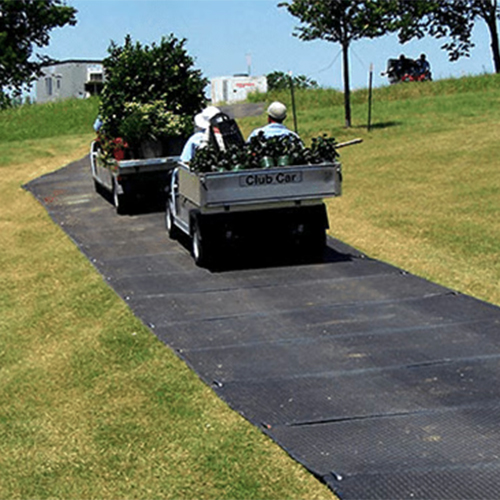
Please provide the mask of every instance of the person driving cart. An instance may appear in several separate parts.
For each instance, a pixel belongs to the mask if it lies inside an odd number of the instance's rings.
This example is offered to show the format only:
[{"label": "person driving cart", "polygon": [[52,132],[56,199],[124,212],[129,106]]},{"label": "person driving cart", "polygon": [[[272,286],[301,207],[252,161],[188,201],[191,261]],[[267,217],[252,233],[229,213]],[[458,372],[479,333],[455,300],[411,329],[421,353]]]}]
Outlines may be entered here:
[{"label": "person driving cart", "polygon": [[195,116],[194,120],[196,131],[187,141],[181,153],[180,160],[185,163],[189,163],[192,159],[197,149],[207,144],[208,144],[208,131],[210,124],[210,120],[215,116],[220,113],[220,109],[214,106],[209,106]]},{"label": "person driving cart", "polygon": [[253,130],[248,137],[247,142],[260,133],[263,133],[265,138],[277,137],[280,136],[293,136],[300,140],[300,136],[286,127],[283,123],[287,116],[287,109],[285,105],[278,101],[271,103],[267,110],[268,124]]},{"label": "person driving cart", "polygon": [[430,64],[426,58],[426,55],[422,53],[419,58],[416,62],[418,73],[420,79],[426,79],[431,80],[431,73]]}]

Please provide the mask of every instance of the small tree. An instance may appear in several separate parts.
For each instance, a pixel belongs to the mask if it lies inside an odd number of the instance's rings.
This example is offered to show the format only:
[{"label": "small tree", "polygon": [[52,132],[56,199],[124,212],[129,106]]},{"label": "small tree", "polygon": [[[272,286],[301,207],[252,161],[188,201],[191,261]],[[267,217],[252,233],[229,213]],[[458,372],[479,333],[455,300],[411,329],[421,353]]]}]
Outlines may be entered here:
[{"label": "small tree", "polygon": [[285,89],[289,88],[290,84],[290,78],[292,78],[293,84],[295,88],[305,89],[312,88],[318,88],[318,83],[304,75],[299,75],[291,77],[285,73],[281,71],[275,71],[266,75],[268,90],[269,91]]},{"label": "small tree", "polygon": [[398,7],[400,30],[399,38],[402,43],[414,38],[421,38],[427,34],[437,38],[447,38],[451,39],[441,47],[448,52],[450,60],[454,61],[463,56],[468,56],[472,47],[472,32],[477,19],[483,19],[486,23],[490,34],[492,55],[496,74],[500,72],[500,51],[497,22],[500,16],[500,7],[497,0],[399,0]]},{"label": "small tree", "polygon": [[279,7],[286,7],[289,13],[298,18],[303,25],[296,28],[294,35],[305,41],[320,39],[340,44],[343,52],[343,65],[345,120],[346,128],[351,126],[350,86],[349,49],[352,42],[362,38],[373,38],[384,35],[395,28],[393,23],[396,6],[395,1],[390,0],[292,0],[279,4]]},{"label": "small tree", "polygon": [[[143,46],[139,42],[133,43],[130,34],[126,36],[124,46],[119,46],[113,41],[108,51],[110,55],[104,61],[106,80],[101,96],[100,112],[103,122],[103,132],[110,137],[123,137],[129,140],[124,130],[160,139],[159,135],[173,135],[174,127],[178,135],[184,135],[192,130],[192,117],[201,110],[205,102],[204,88],[208,82],[202,75],[200,70],[193,69],[194,61],[186,52],[184,39],[179,40],[172,34],[162,38],[159,44],[154,43],[150,46]],[[137,136],[129,139],[140,140]]]},{"label": "small tree", "polygon": [[19,95],[24,85],[30,85],[41,72],[42,65],[48,61],[48,57],[38,57],[38,61],[31,60],[34,46],[41,47],[47,46],[49,42],[49,33],[53,28],[76,24],[76,9],[65,5],[61,0],[0,0],[0,108],[7,106],[9,102],[6,92],[10,90],[15,94]]}]

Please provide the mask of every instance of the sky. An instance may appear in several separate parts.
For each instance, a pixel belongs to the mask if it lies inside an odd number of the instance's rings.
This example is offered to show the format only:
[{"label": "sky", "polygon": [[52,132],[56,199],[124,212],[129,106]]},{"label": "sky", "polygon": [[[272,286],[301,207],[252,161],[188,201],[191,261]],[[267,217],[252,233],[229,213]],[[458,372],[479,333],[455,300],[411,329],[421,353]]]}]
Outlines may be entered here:
[{"label": "sky", "polygon": [[[77,24],[73,27],[56,28],[52,32],[49,46],[37,52],[58,60],[73,59],[102,59],[107,56],[111,40],[122,46],[126,35],[130,34],[133,40],[149,45],[172,33],[179,39],[186,39],[185,48],[195,61],[195,67],[201,70],[205,77],[212,78],[250,72],[252,76],[265,75],[273,71],[291,72],[295,75],[304,75],[316,81],[323,87],[342,89],[342,71],[340,45],[320,40],[305,42],[292,34],[299,23],[298,19],[290,15],[286,9],[278,7],[279,0],[66,0],[67,4],[77,8]],[[373,64],[373,86],[388,85],[387,77],[380,74],[385,70],[388,58],[396,58],[401,54],[415,58],[425,52],[430,62],[434,79],[439,79],[493,72],[489,35],[483,22],[478,22],[474,32],[475,47],[468,58],[462,58],[456,62],[450,62],[445,51],[440,48],[444,42],[430,37],[400,45],[395,34],[372,40],[360,40],[352,44],[350,55],[352,89],[364,88],[368,86],[370,68]]]}]

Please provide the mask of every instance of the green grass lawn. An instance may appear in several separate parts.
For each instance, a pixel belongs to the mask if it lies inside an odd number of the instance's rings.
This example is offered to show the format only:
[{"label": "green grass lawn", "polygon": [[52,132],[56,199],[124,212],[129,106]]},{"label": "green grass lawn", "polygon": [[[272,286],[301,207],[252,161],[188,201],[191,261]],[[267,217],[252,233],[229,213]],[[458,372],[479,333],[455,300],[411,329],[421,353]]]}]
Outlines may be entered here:
[{"label": "green grass lawn", "polygon": [[[133,316],[59,227],[52,223],[45,211],[21,185],[87,154],[97,102],[81,102],[35,107],[0,113],[0,192],[3,202],[0,214],[0,420],[0,498],[116,498],[251,499],[332,498],[332,493],[249,423],[233,412]],[[399,85],[375,90],[372,132],[366,132],[366,91],[353,93],[353,128],[343,129],[342,95],[335,91],[297,92],[299,131],[306,141],[325,132],[342,142],[360,136],[364,143],[340,150],[344,174],[344,196],[328,201],[331,234],[373,256],[450,287],[500,305],[500,156],[498,152],[498,131],[500,119],[500,78],[496,75],[439,82]],[[264,117],[240,120],[245,137],[253,127],[263,125]],[[57,116],[69,120],[62,129]],[[287,100],[286,94],[265,97]]]},{"label": "green grass lawn", "polygon": [[394,121],[397,125],[375,129],[369,134],[363,132],[365,143],[342,154],[345,164],[345,189],[343,198],[329,203],[332,233],[375,257],[394,263],[407,270],[454,289],[500,305],[500,156],[498,152],[498,133],[500,125],[500,76],[476,78],[477,86],[464,93],[454,93],[376,104],[376,111],[382,123]]},{"label": "green grass lawn", "polygon": [[[343,129],[342,95],[333,91],[307,92],[297,94],[299,131],[306,142],[319,133],[327,133],[341,142],[357,137],[364,139],[362,144],[340,150],[344,176],[343,197],[328,201],[330,234],[358,248],[368,255],[394,264],[406,270],[459,291],[500,305],[500,160],[499,147],[500,113],[500,74],[442,81],[406,84],[375,89],[373,97],[372,130],[367,132],[367,91],[353,93],[353,128]],[[245,133],[263,123],[262,117],[244,120]],[[281,99],[289,103],[289,95],[281,93],[266,98]],[[290,128],[293,124],[291,113],[287,123]]]},{"label": "green grass lawn", "polygon": [[[92,109],[72,108],[74,113],[81,113],[82,123],[73,129],[73,134],[61,134],[59,126],[47,119],[43,128],[30,122],[44,123],[33,108],[5,112],[8,117],[17,114],[20,122],[12,121],[0,144],[2,150],[0,194],[3,203],[0,215],[0,493],[2,499],[52,498],[71,499],[163,498],[188,499],[306,499],[335,498],[331,492],[262,433],[229,408],[182,362],[136,319],[123,301],[114,293],[61,229],[51,221],[43,207],[21,185],[87,154],[92,135],[90,131],[96,108]],[[24,139],[16,124],[32,129],[30,140]],[[41,115],[48,110],[41,105]]]}]

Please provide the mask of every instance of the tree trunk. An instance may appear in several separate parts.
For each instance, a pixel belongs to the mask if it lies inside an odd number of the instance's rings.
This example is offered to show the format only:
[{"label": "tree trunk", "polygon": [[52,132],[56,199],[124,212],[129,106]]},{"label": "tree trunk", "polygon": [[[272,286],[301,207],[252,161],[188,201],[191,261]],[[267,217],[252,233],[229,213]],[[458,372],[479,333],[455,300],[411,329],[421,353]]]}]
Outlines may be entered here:
[{"label": "tree trunk", "polygon": [[482,3],[480,13],[487,25],[490,33],[491,43],[491,47],[495,71],[495,73],[500,73],[500,49],[497,24],[497,12],[498,4],[496,0],[495,1]]},{"label": "tree trunk", "polygon": [[342,43],[343,61],[343,68],[344,90],[344,97],[345,119],[345,125],[348,129],[351,125],[351,114],[350,91],[350,81],[349,76],[350,72],[349,67],[349,41],[345,41]]},{"label": "tree trunk", "polygon": [[496,73],[500,73],[500,50],[497,25],[495,17],[491,23],[487,20],[488,27],[490,31],[491,41],[491,46],[494,64],[495,70]]}]

